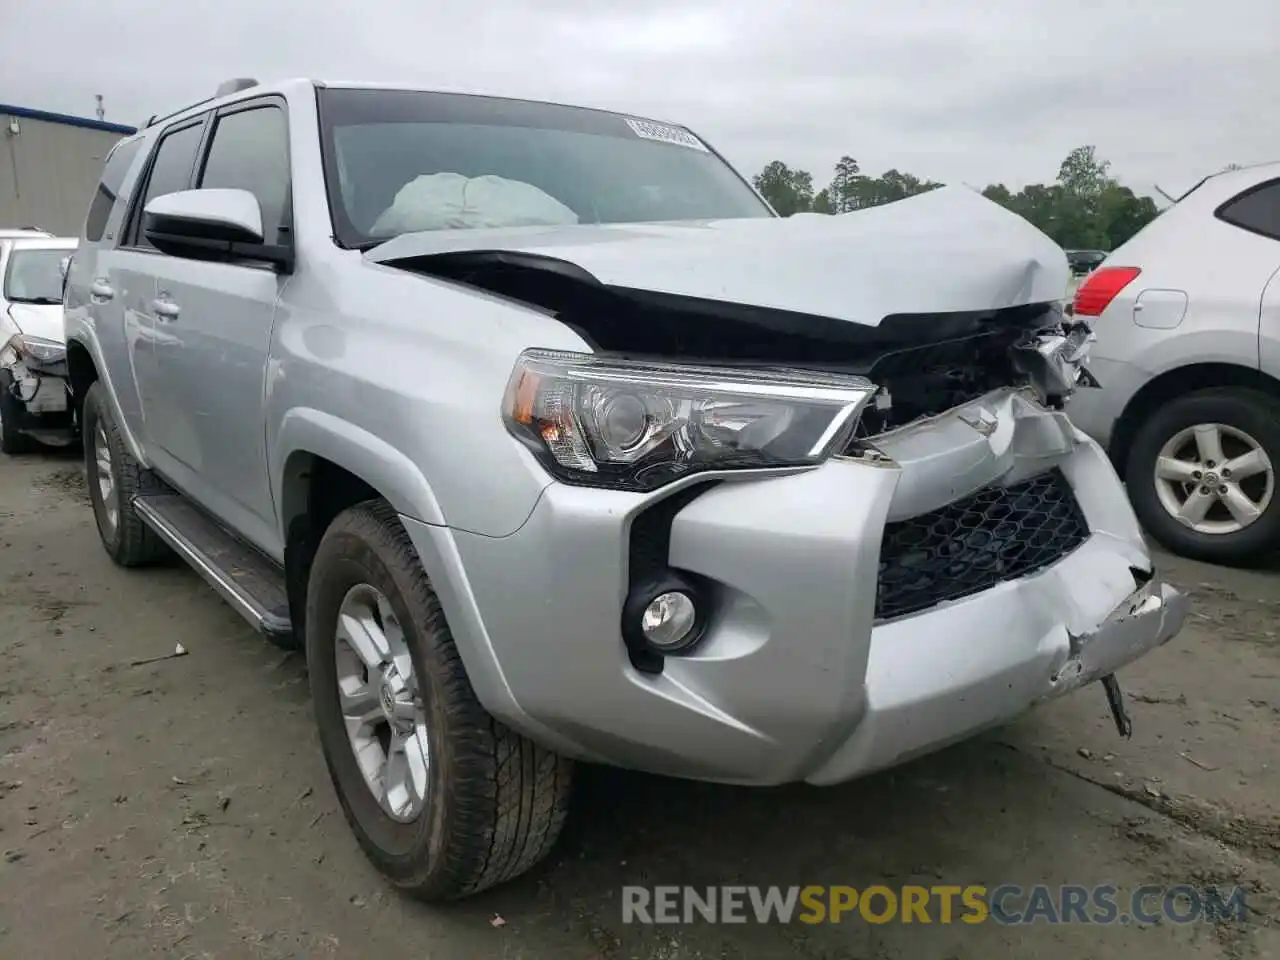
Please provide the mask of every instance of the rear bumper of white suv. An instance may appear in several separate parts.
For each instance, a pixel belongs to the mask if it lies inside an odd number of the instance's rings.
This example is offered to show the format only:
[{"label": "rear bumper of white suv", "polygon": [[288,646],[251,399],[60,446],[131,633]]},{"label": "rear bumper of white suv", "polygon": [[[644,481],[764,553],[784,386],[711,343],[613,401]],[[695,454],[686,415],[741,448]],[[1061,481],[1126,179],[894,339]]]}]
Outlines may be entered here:
[{"label": "rear bumper of white suv", "polygon": [[[492,538],[404,521],[431,570],[474,686],[488,710],[520,731],[570,755],[670,775],[741,783],[838,782],[952,743],[1117,669],[1174,636],[1186,616],[1186,598],[1152,577],[1150,560],[1118,479],[1102,451],[1059,412],[1044,410],[1027,393],[1008,389],[875,441],[880,459],[842,457],[807,472],[724,480],[694,493],[646,495],[552,484],[516,534]],[[690,654],[664,657],[658,673],[636,670],[621,633],[622,608],[638,565],[656,562],[695,576],[711,617],[705,635]]]}]

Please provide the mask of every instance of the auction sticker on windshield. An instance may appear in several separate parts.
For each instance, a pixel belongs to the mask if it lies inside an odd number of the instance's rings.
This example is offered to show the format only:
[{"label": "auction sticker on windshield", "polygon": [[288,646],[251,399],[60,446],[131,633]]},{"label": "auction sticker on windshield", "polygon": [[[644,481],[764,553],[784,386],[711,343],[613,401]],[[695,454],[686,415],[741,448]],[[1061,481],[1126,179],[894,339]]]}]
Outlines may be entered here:
[{"label": "auction sticker on windshield", "polygon": [[708,148],[695,136],[687,130],[679,127],[648,121],[627,118],[626,122],[636,135],[645,139],[673,144],[696,149],[702,152],[709,152]]}]

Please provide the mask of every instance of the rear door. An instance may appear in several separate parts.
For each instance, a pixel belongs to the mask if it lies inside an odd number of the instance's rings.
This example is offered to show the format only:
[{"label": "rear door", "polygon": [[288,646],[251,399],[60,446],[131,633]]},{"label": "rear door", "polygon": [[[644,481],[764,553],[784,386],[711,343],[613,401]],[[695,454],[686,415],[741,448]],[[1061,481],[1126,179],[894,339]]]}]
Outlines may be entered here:
[{"label": "rear door", "polygon": [[91,299],[110,298],[120,314],[141,413],[141,429],[138,434],[148,460],[164,475],[171,475],[170,447],[181,443],[181,429],[175,429],[173,412],[165,409],[156,352],[156,338],[165,336],[156,323],[156,273],[168,258],[147,242],[142,230],[142,210],[151,199],[189,187],[198,151],[209,117],[208,113],[181,121],[163,132],[148,158],[138,188],[134,190],[129,215],[120,230],[119,246],[108,255],[106,270],[100,269],[90,290]]},{"label": "rear door", "polygon": [[[280,553],[267,470],[263,408],[266,371],[275,308],[285,278],[266,262],[214,262],[159,255],[151,268],[155,277],[153,369],[149,385],[148,418],[163,449],[164,471],[172,481],[243,537],[273,555]],[[291,243],[290,183],[286,109],[279,98],[260,98],[221,108],[211,119],[192,180],[196,188],[240,188],[255,194],[261,209],[266,244]]]},{"label": "rear door", "polygon": [[139,179],[138,170],[143,166],[145,138],[140,137],[119,142],[108,155],[85,221],[78,250],[72,260],[65,287],[64,312],[69,321],[73,316],[95,331],[97,345],[100,351],[100,374],[108,378],[126,429],[141,442],[143,438],[140,400],[132,370],[131,346],[124,334],[126,314],[146,301],[139,295],[139,283],[123,283],[121,270],[129,267],[130,257],[116,246],[128,215],[129,197]]}]

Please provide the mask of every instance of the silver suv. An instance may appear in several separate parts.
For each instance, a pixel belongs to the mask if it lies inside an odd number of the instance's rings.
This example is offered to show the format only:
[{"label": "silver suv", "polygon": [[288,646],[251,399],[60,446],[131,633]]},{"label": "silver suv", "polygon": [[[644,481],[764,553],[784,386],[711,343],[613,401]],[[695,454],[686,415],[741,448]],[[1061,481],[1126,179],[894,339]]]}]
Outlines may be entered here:
[{"label": "silver suv", "polygon": [[970,191],[949,188],[852,216],[779,218],[717,153],[684,127],[566,105],[299,81],[240,89],[158,121],[111,153],[70,274],[67,302],[70,374],[82,418],[93,508],[106,551],[126,567],[178,553],[268,637],[304,645],[321,743],[346,816],[369,858],[397,884],[427,898],[460,897],[521,873],[547,853],[563,823],[574,759],[736,784],[836,783],[913,757],[1015,717],[1033,705],[1101,678],[1122,732],[1129,728],[1113,671],[1174,636],[1187,613],[1183,596],[1158,580],[1113,467],[1064,414],[1091,332],[1063,318],[1064,253],[1030,225]]}]

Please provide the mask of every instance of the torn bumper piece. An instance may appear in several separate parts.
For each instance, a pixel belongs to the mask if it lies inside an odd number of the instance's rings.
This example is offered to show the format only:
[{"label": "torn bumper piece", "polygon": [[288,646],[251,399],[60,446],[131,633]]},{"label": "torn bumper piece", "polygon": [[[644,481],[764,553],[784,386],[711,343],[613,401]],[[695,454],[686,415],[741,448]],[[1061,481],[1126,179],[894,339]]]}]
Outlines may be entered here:
[{"label": "torn bumper piece", "polygon": [[1167,640],[1179,631],[1189,611],[1188,597],[1168,584],[1153,579],[1135,592],[1092,634],[1070,638],[1071,655],[1052,679],[1054,689],[1045,699],[1056,697],[1109,674]]}]

